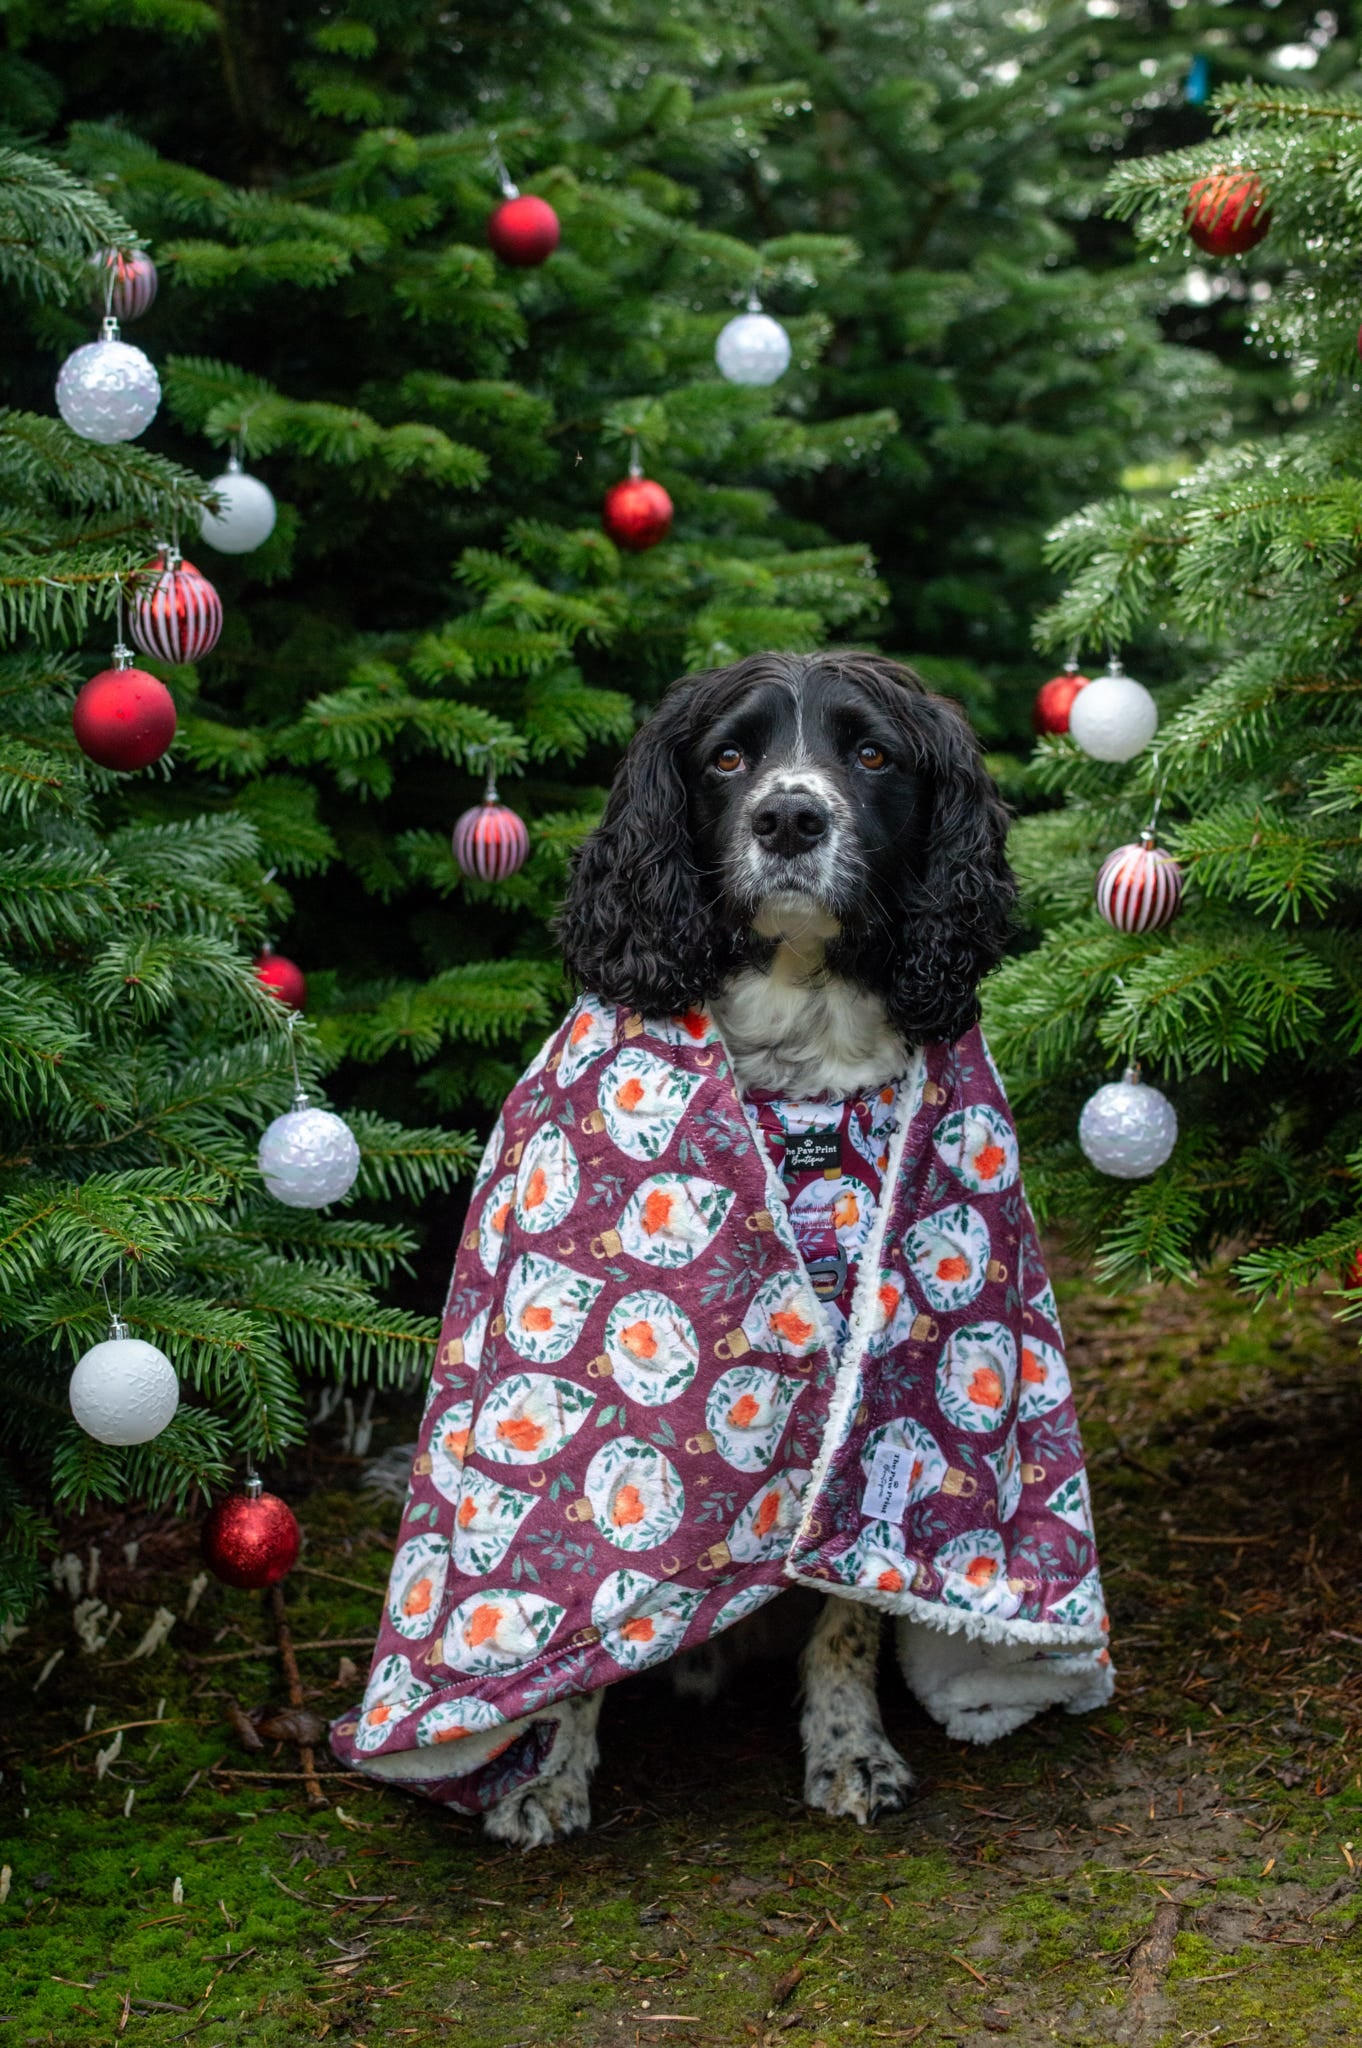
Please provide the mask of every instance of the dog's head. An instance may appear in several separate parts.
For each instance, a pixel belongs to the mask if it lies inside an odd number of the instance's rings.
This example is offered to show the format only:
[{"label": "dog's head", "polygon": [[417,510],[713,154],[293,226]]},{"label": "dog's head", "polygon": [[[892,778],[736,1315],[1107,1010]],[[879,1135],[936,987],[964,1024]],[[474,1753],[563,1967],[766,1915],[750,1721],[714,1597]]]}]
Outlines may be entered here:
[{"label": "dog's head", "polygon": [[558,929],[569,971],[593,993],[651,1014],[674,1012],[714,997],[737,968],[761,961],[779,940],[824,942],[828,968],[881,995],[891,1022],[907,1042],[956,1038],[978,1018],[978,981],[999,961],[1015,887],[1005,857],[1006,815],[963,715],[902,665],[869,654],[830,652],[816,655],[764,654],[679,681],[635,738],[617,774],[601,824],[579,849]]}]

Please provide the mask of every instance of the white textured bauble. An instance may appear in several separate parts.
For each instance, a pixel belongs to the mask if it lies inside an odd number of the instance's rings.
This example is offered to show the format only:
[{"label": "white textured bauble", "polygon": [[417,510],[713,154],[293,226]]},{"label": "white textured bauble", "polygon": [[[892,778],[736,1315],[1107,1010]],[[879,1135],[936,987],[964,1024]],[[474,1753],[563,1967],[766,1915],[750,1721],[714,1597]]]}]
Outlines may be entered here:
[{"label": "white textured bauble", "polygon": [[729,321],[720,332],[716,345],[716,360],[721,373],[728,381],[744,386],[765,386],[774,383],[788,368],[791,358],[791,343],[788,333],[778,321],[763,312],[750,310]]},{"label": "white textured bauble", "polygon": [[1114,664],[1108,672],[1092,679],[1075,697],[1069,716],[1069,733],[1079,747],[1092,758],[1109,762],[1125,762],[1140,752],[1154,736],[1158,727],[1158,713],[1154,698],[1146,688]]},{"label": "white textured bauble", "polygon": [[1123,1180],[1141,1179],[1153,1174],[1172,1154],[1178,1135],[1176,1111],[1161,1091],[1128,1077],[1099,1088],[1083,1107],[1079,1125],[1079,1143],[1087,1159],[1098,1171]]},{"label": "white textured bauble", "polygon": [[120,1333],[92,1347],[79,1359],[69,1382],[70,1407],[79,1426],[96,1441],[113,1447],[146,1443],[160,1434],[173,1419],[179,1404],[179,1387],[175,1370],[166,1355],[146,1341]]},{"label": "white textured bauble", "polygon": [[110,444],[137,438],[151,421],[160,403],[161,389],[156,369],[143,351],[117,338],[117,321],[106,321],[101,339],[78,348],[65,360],[56,383],[56,401],[61,418],[75,434],[97,443]]},{"label": "white textured bauble", "polygon": [[254,551],[269,537],[276,523],[277,509],[272,493],[261,480],[244,472],[239,462],[232,458],[225,473],[213,479],[210,487],[225,500],[222,513],[203,512],[199,531],[203,540],[220,552],[234,555]]},{"label": "white textured bauble", "polygon": [[299,1105],[274,1120],[262,1135],[256,1160],[269,1192],[287,1207],[317,1209],[343,1197],[354,1184],[360,1167],[360,1151],[353,1133],[343,1119],[328,1110]]}]

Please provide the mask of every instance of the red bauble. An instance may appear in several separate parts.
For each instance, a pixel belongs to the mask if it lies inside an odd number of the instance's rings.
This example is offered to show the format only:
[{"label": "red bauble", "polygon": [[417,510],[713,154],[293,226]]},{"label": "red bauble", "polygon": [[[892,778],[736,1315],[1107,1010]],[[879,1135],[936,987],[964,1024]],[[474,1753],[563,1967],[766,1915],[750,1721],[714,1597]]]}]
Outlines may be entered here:
[{"label": "red bauble", "polygon": [[523,820],[494,794],[461,815],[455,826],[452,843],[456,860],[464,875],[486,882],[500,881],[515,873],[523,864],[529,854],[529,833]]},{"label": "red bauble", "polygon": [[1341,1278],[1343,1287],[1351,1289],[1362,1289],[1362,1247],[1359,1247],[1343,1270]]},{"label": "red bauble", "polygon": [[257,980],[291,1010],[301,1011],[305,1007],[306,993],[306,979],[301,969],[287,957],[278,954],[267,944],[253,964]]},{"label": "red bauble", "polygon": [[296,1562],[300,1546],[300,1529],[293,1512],[281,1498],[261,1490],[259,1479],[252,1479],[242,1492],[231,1494],[214,1506],[203,1527],[202,1548],[205,1561],[217,1577],[231,1586],[255,1590],[267,1588],[283,1578]]},{"label": "red bauble", "polygon": [[559,244],[561,231],[558,215],[547,201],[532,195],[518,195],[505,200],[490,217],[487,229],[488,243],[501,261],[513,267],[535,267],[543,263]]},{"label": "red bauble", "polygon": [[1070,714],[1074,700],[1080,690],[1088,685],[1090,678],[1077,673],[1075,669],[1066,668],[1064,672],[1052,677],[1040,687],[1035,698],[1032,715],[1034,731],[1039,735],[1062,735],[1068,733]]},{"label": "red bauble", "polygon": [[[150,674],[129,664],[99,671],[80,690],[73,708],[72,723],[77,742],[86,756],[102,767],[126,772],[142,769],[157,761],[168,750],[176,731],[176,710],[172,696],[164,684]],[[119,650],[126,663],[128,650]]]},{"label": "red bauble", "polygon": [[1206,253],[1217,257],[1235,255],[1251,249],[1266,236],[1273,217],[1265,205],[1265,192],[1261,181],[1253,174],[1240,169],[1228,169],[1198,180],[1190,187],[1184,219],[1190,239]]},{"label": "red bauble", "polygon": [[1100,915],[1117,930],[1131,934],[1160,929],[1171,921],[1180,907],[1184,886],[1183,872],[1174,858],[1154,845],[1152,832],[1143,833],[1140,842],[1120,847],[1106,858],[1096,880],[1096,903]]},{"label": "red bauble", "polygon": [[222,605],[214,586],[190,563],[173,550],[156,557],[139,572],[129,612],[129,634],[142,653],[174,664],[193,662],[215,647],[222,627]]},{"label": "red bauble", "polygon": [[627,551],[640,552],[651,548],[663,540],[670,531],[674,508],[669,495],[661,485],[645,477],[628,477],[608,489],[603,505],[602,520],[605,531],[616,544]]}]

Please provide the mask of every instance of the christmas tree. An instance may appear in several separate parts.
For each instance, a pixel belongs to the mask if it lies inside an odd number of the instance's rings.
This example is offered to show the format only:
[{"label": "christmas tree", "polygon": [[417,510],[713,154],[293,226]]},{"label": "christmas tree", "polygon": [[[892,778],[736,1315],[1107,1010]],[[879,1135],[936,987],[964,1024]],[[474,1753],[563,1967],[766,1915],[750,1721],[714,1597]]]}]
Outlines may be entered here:
[{"label": "christmas tree", "polygon": [[[1255,1289],[1282,1289],[1343,1267],[1362,1279],[1362,1110],[1356,1077],[1362,1018],[1362,661],[1358,640],[1357,174],[1362,162],[1362,99],[1249,84],[1220,92],[1213,139],[1120,168],[1115,201],[1151,247],[1183,261],[1188,217],[1200,240],[1249,279],[1256,344],[1292,365],[1300,424],[1279,439],[1240,446],[1208,462],[1165,498],[1098,502],[1060,526],[1051,551],[1069,586],[1039,628],[1049,649],[1124,650],[1129,668],[1160,685],[1158,737],[1125,766],[1104,765],[1063,740],[1044,742],[1037,777],[1064,804],[1018,826],[1013,842],[1040,942],[996,977],[989,1003],[994,1042],[1018,1089],[1032,1144],[1030,1184],[1048,1208],[1079,1218],[1107,1273],[1188,1276],[1219,1247],[1237,1247],[1239,1277]],[[1083,1098],[1129,1061],[1175,1102],[1181,1135],[1166,1167],[1134,1183],[1100,1178],[1082,1165],[1073,1137]],[[1186,903],[1170,925],[1141,933],[1111,929],[1092,908],[1093,876],[1102,857],[1145,827],[1160,799],[1159,835],[1187,873]]]},{"label": "christmas tree", "polygon": [[[33,1600],[51,1530],[45,1508],[124,1499],[183,1507],[194,1492],[224,1483],[242,1454],[270,1458],[303,1434],[303,1375],[389,1378],[418,1373],[430,1355],[434,1325],[373,1296],[413,1248],[411,1230],[388,1223],[286,1208],[265,1192],[254,1164],[260,1128],[289,1105],[292,1078],[285,1010],[255,979],[249,954],[272,910],[257,831],[244,812],[188,802],[177,781],[118,775],[86,758],[72,731],[72,700],[94,667],[103,667],[130,567],[149,555],[154,535],[199,520],[205,488],[192,473],[130,441],[106,446],[79,437],[50,412],[0,411],[4,648],[0,658],[0,912],[5,934],[0,1031],[0,1309],[10,1386],[0,1427],[0,1625]],[[84,340],[93,325],[95,258],[136,239],[108,201],[43,155],[0,150],[0,276],[26,325],[30,355],[65,305]],[[133,1340],[155,1345],[192,1396],[152,1440],[117,1449],[77,1427],[66,1394],[74,1359],[106,1336],[115,1310]],[[375,1115],[356,1115],[363,1195],[420,1194],[467,1164],[467,1141],[438,1130],[407,1132]],[[297,1051],[310,1079],[319,1061],[305,1034]]]}]

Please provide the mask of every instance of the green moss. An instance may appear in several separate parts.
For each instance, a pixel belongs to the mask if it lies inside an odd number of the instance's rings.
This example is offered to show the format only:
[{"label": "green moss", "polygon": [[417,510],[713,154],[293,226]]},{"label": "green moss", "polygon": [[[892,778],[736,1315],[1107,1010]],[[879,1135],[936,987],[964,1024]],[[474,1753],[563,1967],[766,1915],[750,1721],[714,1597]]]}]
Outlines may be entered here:
[{"label": "green moss", "polygon": [[[1362,1844],[1362,1762],[1349,1746],[1348,1637],[1362,1635],[1353,1578],[1347,1472],[1356,1357],[1313,1309],[1252,1319],[1220,1288],[1143,1294],[1113,1317],[1068,1283],[1066,1304],[1114,1611],[1120,1704],[1092,1718],[1051,1717],[984,1751],[949,1744],[884,1676],[887,1719],[920,1774],[920,1796],[903,1819],[867,1832],[802,1809],[792,1668],[755,1669],[707,1717],[679,1707],[663,1685],[627,1684],[608,1701],[593,1836],[528,1858],[491,1849],[474,1825],[398,1793],[332,1780],[330,1810],[309,1815],[294,1786],[221,1776],[221,1770],[295,1770],[295,1753],[246,1755],[226,1725],[225,1692],[249,1706],[282,1695],[270,1650],[226,1664],[186,1663],[272,1639],[264,1602],[215,1585],[155,1658],[121,1664],[158,1604],[181,1614],[197,1562],[191,1531],[144,1529],[137,1569],[115,1571],[125,1531],[95,1527],[112,1600],[126,1620],[103,1656],[79,1652],[64,1595],[0,1663],[7,1740],[0,1829],[13,1879],[0,1919],[5,1965],[0,2048],[156,2048],[217,2043],[573,2048],[674,2039],[865,2047],[923,2026],[922,2040],[1007,2038],[1022,2047],[1108,2048],[1126,2015],[1130,1956],[1170,1896],[1182,1920],[1158,2018],[1140,2048],[1219,2040],[1297,2048],[1362,2038],[1351,1960],[1356,1909],[1344,1844]],[[331,1468],[310,1495],[294,1476],[309,1547],[286,1592],[298,1641],[366,1636],[386,1573],[398,1511],[356,1495]],[[351,1648],[300,1654],[315,1710],[336,1713],[355,1697],[336,1670]],[[153,1718],[163,1698],[163,1724],[127,1731],[121,1757],[101,1780],[82,1729]],[[1267,1514],[1272,1542],[1176,1547],[1168,1531],[1261,1535]],[[34,1681],[55,1648],[65,1654],[35,1696]]]}]

